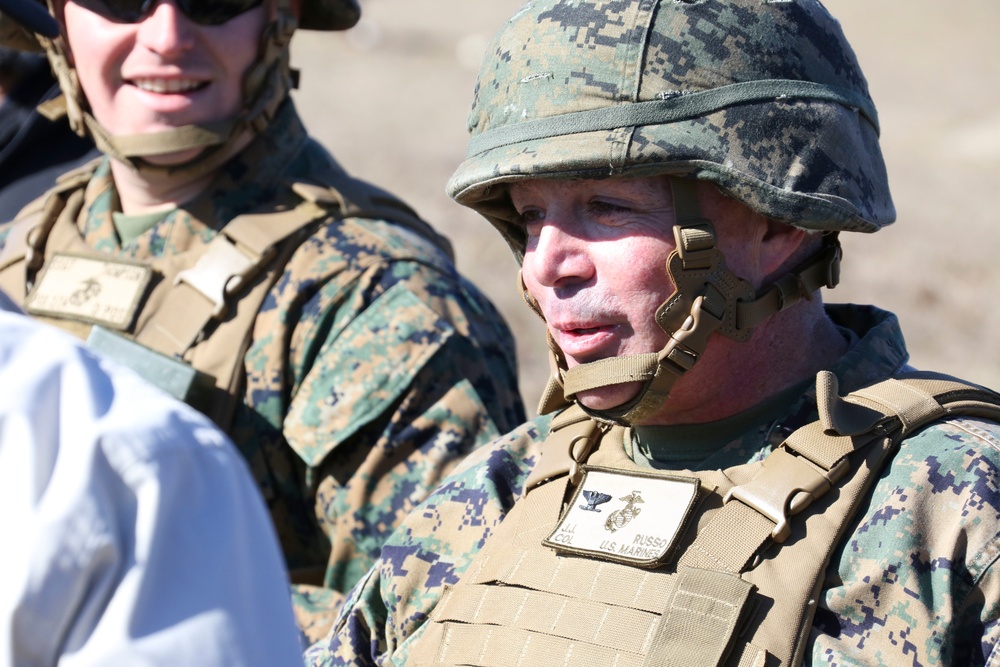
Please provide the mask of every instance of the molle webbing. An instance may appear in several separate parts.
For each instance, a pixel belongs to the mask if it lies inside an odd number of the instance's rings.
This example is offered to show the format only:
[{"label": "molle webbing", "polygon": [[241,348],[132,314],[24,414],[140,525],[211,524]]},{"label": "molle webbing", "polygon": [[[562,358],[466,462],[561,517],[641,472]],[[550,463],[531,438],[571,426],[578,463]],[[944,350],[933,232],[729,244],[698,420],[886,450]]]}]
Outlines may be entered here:
[{"label": "molle webbing", "polygon": [[727,666],[800,665],[824,574],[835,546],[843,539],[852,519],[901,438],[934,420],[967,415],[1000,420],[1000,395],[939,375],[914,374],[900,380],[887,380],[840,399],[835,376],[822,372],[818,377],[821,419],[795,432],[763,462],[694,474],[701,480],[702,502],[682,540],[676,561],[654,570],[559,553],[540,544],[556,525],[573,484],[571,477],[585,442],[597,445],[585,464],[633,472],[640,470],[624,453],[628,429],[590,426],[576,405],[557,417],[523,496],[457,584],[448,588],[412,647],[408,664],[508,666],[546,665]]}]

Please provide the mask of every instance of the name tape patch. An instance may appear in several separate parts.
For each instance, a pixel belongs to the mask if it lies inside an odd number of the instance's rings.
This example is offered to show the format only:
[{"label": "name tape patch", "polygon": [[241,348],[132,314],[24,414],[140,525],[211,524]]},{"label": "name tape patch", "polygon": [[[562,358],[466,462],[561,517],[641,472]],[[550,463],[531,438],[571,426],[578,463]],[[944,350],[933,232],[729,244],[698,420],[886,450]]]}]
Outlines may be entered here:
[{"label": "name tape patch", "polygon": [[630,473],[594,467],[585,467],[583,479],[577,489],[573,499],[552,534],[542,543],[561,552],[589,555],[606,560],[644,567],[654,567],[665,563],[670,557],[676,542],[694,509],[699,489],[699,479],[669,475]]},{"label": "name tape patch", "polygon": [[25,300],[25,310],[31,314],[96,323],[118,330],[127,330],[131,325],[152,275],[151,267],[135,262],[110,258],[98,258],[56,253],[46,263],[35,286]]}]

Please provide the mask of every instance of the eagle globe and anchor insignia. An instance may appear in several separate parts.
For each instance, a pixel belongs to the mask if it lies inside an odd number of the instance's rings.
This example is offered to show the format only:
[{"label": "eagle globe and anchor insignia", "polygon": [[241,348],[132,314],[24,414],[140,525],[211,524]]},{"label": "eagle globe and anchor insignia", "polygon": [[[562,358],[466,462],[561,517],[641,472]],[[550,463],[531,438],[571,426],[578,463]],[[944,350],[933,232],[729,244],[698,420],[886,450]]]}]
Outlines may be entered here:
[{"label": "eagle globe and anchor insignia", "polygon": [[638,503],[645,503],[640,495],[640,491],[636,490],[629,495],[619,499],[627,503],[624,508],[614,511],[608,518],[605,523],[605,529],[613,533],[619,529],[624,527],[635,517],[641,512],[641,508],[635,506]]},{"label": "eagle globe and anchor insignia", "polygon": [[[676,542],[694,509],[700,484],[698,478],[637,472],[627,472],[593,466],[584,466],[582,479],[571,502],[552,533],[542,543],[560,552],[586,555],[635,566],[656,567],[669,559]],[[603,509],[612,510],[605,515]]]}]

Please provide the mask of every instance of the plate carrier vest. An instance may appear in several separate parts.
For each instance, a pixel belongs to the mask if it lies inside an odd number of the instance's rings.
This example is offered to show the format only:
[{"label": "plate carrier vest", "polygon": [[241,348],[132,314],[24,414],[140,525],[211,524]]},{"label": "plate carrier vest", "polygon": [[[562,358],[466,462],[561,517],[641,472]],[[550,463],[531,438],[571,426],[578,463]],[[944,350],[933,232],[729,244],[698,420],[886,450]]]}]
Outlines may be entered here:
[{"label": "plate carrier vest", "polygon": [[[225,430],[230,425],[246,378],[242,366],[258,311],[296,249],[321,225],[350,216],[388,220],[428,238],[451,258],[451,245],[401,201],[366,183],[339,172],[331,183],[288,183],[301,200],[296,207],[240,215],[229,221],[209,244],[196,245],[184,253],[153,258],[142,262],[153,268],[154,276],[127,335],[143,346],[184,363],[206,377],[208,395],[199,397],[195,405]],[[62,176],[54,188],[19,213],[0,252],[0,286],[16,302],[23,305],[45,260],[56,252],[100,259],[109,257],[87,246],[77,225],[86,187],[97,165],[97,161]],[[47,321],[86,339],[92,328],[92,323],[41,317]],[[158,385],[157,379],[137,368],[142,376]]]},{"label": "plate carrier vest", "polygon": [[558,552],[541,544],[554,530],[585,470],[600,468],[651,475],[626,456],[627,428],[596,423],[574,405],[554,418],[539,461],[526,483],[525,492],[455,586],[447,588],[410,651],[408,665],[473,665],[487,667],[541,665],[614,665],[618,667],[750,667],[801,665],[824,574],[834,550],[875,480],[901,440],[932,421],[963,415],[1000,420],[1000,394],[941,375],[922,373],[887,380],[839,398],[836,376],[822,371],[816,381],[820,419],[795,431],[764,460],[720,471],[669,473],[697,477],[700,487],[696,508],[667,564],[649,569]]}]

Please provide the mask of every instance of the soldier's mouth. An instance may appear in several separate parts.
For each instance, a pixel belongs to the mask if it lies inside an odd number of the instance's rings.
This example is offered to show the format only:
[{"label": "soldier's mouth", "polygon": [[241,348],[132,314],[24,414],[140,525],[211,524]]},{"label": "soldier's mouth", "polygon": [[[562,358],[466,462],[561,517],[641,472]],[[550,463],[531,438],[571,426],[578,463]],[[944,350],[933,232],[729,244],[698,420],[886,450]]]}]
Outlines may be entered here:
[{"label": "soldier's mouth", "polygon": [[144,91],[160,94],[173,94],[190,92],[202,89],[208,85],[208,81],[182,78],[141,78],[128,81],[136,87]]}]

